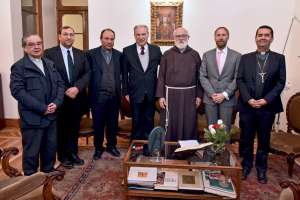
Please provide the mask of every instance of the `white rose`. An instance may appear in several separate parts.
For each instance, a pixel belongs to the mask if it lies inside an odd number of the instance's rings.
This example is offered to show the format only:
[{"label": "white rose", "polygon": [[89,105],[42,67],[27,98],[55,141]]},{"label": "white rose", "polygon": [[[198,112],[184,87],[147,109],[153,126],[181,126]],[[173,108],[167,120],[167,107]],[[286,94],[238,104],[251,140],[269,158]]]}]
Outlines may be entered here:
[{"label": "white rose", "polygon": [[209,125],[209,127],[208,127],[210,132],[212,135],[216,134],[216,131],[213,127],[213,125]]},{"label": "white rose", "polygon": [[217,122],[217,124],[222,125],[223,123],[223,122],[220,118]]}]

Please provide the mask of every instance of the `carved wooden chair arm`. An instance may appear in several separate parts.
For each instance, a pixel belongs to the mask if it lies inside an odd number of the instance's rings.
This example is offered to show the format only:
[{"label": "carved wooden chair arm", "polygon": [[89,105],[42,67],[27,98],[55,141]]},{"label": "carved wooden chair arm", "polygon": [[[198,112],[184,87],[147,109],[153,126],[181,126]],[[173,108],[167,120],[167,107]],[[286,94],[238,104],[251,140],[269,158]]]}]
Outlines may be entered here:
[{"label": "carved wooden chair arm", "polygon": [[4,172],[7,176],[12,177],[22,176],[22,173],[17,170],[17,169],[10,166],[9,161],[11,155],[16,155],[20,152],[19,151],[16,147],[9,147],[1,150],[2,168]]},{"label": "carved wooden chair arm", "polygon": [[65,173],[64,171],[60,171],[56,170],[58,171],[54,171],[47,174],[46,175],[47,178],[46,178],[43,189],[43,198],[46,200],[56,200],[60,199],[52,193],[53,181],[56,180],[61,181],[64,177]]},{"label": "carved wooden chair arm", "polygon": [[281,188],[283,188],[284,189],[289,187],[293,193],[294,199],[295,200],[300,200],[300,184],[298,184],[292,181],[284,181],[280,183]]}]

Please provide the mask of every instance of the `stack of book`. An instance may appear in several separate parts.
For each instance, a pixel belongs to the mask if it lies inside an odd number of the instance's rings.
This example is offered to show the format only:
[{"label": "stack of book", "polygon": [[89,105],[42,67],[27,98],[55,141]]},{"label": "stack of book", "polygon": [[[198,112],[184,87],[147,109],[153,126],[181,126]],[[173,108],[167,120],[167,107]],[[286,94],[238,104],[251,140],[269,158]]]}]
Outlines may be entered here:
[{"label": "stack of book", "polygon": [[149,167],[130,167],[128,175],[128,188],[131,189],[154,190],[154,185],[157,181],[157,168]]}]

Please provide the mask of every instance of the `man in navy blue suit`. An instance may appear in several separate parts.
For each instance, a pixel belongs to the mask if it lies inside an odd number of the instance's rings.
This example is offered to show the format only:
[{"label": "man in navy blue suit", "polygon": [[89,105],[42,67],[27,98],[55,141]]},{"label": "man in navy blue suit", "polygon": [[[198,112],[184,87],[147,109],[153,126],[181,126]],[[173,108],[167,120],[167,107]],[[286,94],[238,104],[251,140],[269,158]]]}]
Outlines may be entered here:
[{"label": "man in navy blue suit", "polygon": [[155,100],[155,93],[157,78],[157,69],[160,62],[161,55],[161,51],[159,47],[155,45],[148,44],[148,39],[149,33],[147,25],[136,25],[134,28],[134,35],[136,43],[124,48],[123,51],[124,58],[123,63],[124,68],[123,93],[126,99],[130,102],[133,115],[131,139],[147,139],[150,132],[154,126]]},{"label": "man in navy blue suit", "polygon": [[91,76],[89,92],[94,128],[94,142],[95,152],[93,157],[94,161],[100,159],[104,150],[103,145],[105,126],[106,128],[106,138],[107,142],[105,150],[114,156],[120,157],[120,153],[116,147],[117,142],[118,118],[121,94],[121,59],[122,54],[118,50],[114,49],[115,32],[111,29],[103,29],[100,35],[101,46],[93,49],[87,52],[87,56],[91,70]]},{"label": "man in navy blue suit", "polygon": [[243,174],[242,179],[245,180],[249,174],[253,165],[253,145],[255,136],[257,132],[257,140],[258,144],[257,148],[255,165],[257,172],[257,179],[259,183],[266,184],[267,182],[267,162],[270,143],[270,134],[276,113],[282,112],[283,108],[280,96],[281,93],[284,88],[286,79],[286,72],[285,59],[283,55],[270,50],[270,46],[273,40],[273,30],[270,26],[264,25],[257,29],[255,38],[257,49],[255,52],[249,53],[242,56],[239,67],[237,79],[237,83],[240,93],[240,97],[238,103],[238,109],[240,113],[240,126],[241,130],[240,147],[240,153],[243,158],[242,164],[243,170]]}]

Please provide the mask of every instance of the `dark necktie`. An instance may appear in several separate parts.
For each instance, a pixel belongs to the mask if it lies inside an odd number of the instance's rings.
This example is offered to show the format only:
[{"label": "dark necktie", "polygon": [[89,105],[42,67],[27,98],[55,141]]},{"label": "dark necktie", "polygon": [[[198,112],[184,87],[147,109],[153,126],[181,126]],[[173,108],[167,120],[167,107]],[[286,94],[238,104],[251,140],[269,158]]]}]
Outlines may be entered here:
[{"label": "dark necktie", "polygon": [[144,55],[146,53],[144,51],[145,47],[143,46],[141,46],[141,55]]},{"label": "dark necktie", "polygon": [[69,77],[69,82],[72,83],[72,79],[73,71],[74,64],[69,50],[67,50],[67,52],[68,56],[67,54],[68,63]]}]

